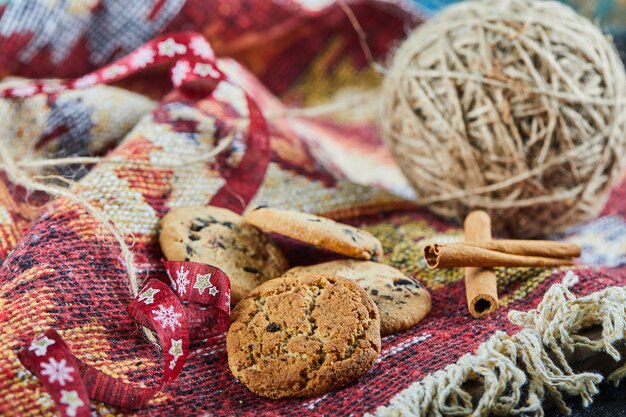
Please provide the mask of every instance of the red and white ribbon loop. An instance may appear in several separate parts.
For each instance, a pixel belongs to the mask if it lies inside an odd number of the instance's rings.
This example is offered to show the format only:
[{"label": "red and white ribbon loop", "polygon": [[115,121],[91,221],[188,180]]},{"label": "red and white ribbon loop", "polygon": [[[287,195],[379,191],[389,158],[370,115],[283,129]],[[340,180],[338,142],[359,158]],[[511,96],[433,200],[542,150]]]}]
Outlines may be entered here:
[{"label": "red and white ribbon loop", "polygon": [[216,267],[194,262],[164,262],[167,274],[171,280],[174,291],[162,281],[152,278],[128,307],[129,314],[140,324],[156,332],[163,351],[163,378],[157,387],[148,387],[126,383],[107,375],[76,358],[58,333],[51,329],[31,341],[18,355],[23,365],[39,377],[57,405],[62,416],[81,417],[90,415],[89,399],[94,399],[127,410],[137,409],[142,407],[169,382],[179,375],[189,354],[189,341],[194,340],[204,340],[223,333],[228,329],[230,312],[230,283],[226,274]]},{"label": "red and white ribbon loop", "polygon": [[190,340],[203,340],[220,335],[228,328],[230,315],[230,284],[228,276],[217,267],[199,263],[178,261],[163,261],[172,286],[178,297],[184,303],[190,334]]}]

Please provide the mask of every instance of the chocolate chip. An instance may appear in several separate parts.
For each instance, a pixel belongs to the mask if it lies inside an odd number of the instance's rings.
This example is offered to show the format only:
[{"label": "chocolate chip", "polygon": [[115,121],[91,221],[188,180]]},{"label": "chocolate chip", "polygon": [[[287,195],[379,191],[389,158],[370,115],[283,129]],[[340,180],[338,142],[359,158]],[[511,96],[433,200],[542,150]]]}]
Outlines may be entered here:
[{"label": "chocolate chip", "polygon": [[186,245],[186,252],[189,256],[193,255],[194,252],[192,247],[188,245]]},{"label": "chocolate chip", "polygon": [[314,222],[320,222],[322,221],[318,218],[308,218],[307,221]]},{"label": "chocolate chip", "polygon": [[209,223],[207,220],[199,218],[195,218],[190,228],[190,230],[194,232],[198,232],[209,225]]},{"label": "chocolate chip", "polygon": [[249,351],[252,351],[253,350],[253,346],[254,345],[250,344],[248,346]]},{"label": "chocolate chip", "polygon": [[379,293],[380,292],[376,289],[373,289],[370,291],[372,295],[378,295]]},{"label": "chocolate chip", "polygon": [[268,206],[266,205],[260,205],[255,208],[254,208],[253,212],[254,211],[264,208],[268,208]]},{"label": "chocolate chip", "polygon": [[394,298],[390,296],[386,295],[383,295],[380,297],[388,300],[393,300]]},{"label": "chocolate chip", "polygon": [[232,230],[236,230],[238,229],[237,226],[230,222],[226,221],[222,223],[222,225]]},{"label": "chocolate chip", "polygon": [[221,242],[217,241],[214,243],[219,247],[223,249],[226,249],[225,244],[224,246]]},{"label": "chocolate chip", "polygon": [[246,266],[242,268],[244,269],[243,270],[250,273],[259,274],[260,276],[261,272],[259,270],[253,267]]},{"label": "chocolate chip", "polygon": [[192,233],[190,233],[188,237],[189,237],[189,240],[194,241],[196,241],[200,239],[201,238],[197,235]]},{"label": "chocolate chip", "polygon": [[394,285],[398,286],[401,285],[413,285],[417,284],[413,281],[408,279],[396,279],[398,280],[394,280]]},{"label": "chocolate chip", "polygon": [[280,330],[280,326],[277,323],[273,322],[266,327],[266,330],[269,332],[276,332]]}]

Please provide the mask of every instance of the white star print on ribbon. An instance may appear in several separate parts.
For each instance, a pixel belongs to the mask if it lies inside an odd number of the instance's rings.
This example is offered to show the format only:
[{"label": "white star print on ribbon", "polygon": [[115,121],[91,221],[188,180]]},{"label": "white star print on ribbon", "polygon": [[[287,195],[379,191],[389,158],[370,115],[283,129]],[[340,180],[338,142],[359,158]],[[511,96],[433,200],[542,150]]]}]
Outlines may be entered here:
[{"label": "white star print on ribbon", "polygon": [[42,356],[46,355],[48,347],[54,344],[54,341],[50,339],[46,336],[41,337],[41,338],[33,340],[30,345],[29,348],[30,351],[33,351],[36,356]]},{"label": "white star print on ribbon", "polygon": [[140,294],[138,300],[144,302],[146,305],[154,303],[154,296],[161,290],[152,288],[148,288]]},{"label": "white star print on ribbon", "polygon": [[204,290],[207,289],[209,294],[214,296],[218,294],[219,290],[210,282],[211,273],[203,275],[199,274],[196,277],[196,281],[193,288],[197,289],[200,294],[203,294]]}]

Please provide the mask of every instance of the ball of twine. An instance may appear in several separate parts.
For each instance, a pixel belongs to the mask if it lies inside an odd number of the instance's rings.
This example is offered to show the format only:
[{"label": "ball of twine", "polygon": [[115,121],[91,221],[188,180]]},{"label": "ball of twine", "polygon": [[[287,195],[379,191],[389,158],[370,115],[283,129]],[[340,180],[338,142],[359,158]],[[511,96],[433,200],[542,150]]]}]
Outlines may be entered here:
[{"label": "ball of twine", "polygon": [[626,149],[625,125],[626,79],[623,66],[611,42],[589,21],[560,3],[528,0],[484,0],[455,4],[412,33],[397,51],[383,83],[381,116],[381,130],[398,163],[416,191],[418,201],[443,216],[460,220],[476,208],[490,212],[495,230],[505,235],[533,237],[553,233],[596,216],[606,201],[611,185],[619,179]]}]

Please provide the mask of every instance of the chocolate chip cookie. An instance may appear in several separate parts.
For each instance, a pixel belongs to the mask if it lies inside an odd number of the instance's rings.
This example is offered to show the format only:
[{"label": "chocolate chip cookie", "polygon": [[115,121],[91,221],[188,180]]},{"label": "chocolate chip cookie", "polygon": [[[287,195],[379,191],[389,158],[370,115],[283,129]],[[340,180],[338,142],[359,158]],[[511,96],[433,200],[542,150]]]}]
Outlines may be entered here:
[{"label": "chocolate chip cookie", "polygon": [[429,292],[416,280],[404,274],[391,266],[373,262],[352,260],[339,260],[303,267],[295,267],[288,271],[285,276],[304,272],[348,279],[358,283],[371,297],[378,307],[381,321],[381,335],[388,335],[405,330],[420,322],[431,309],[431,298]]},{"label": "chocolate chip cookie", "polygon": [[280,275],[288,269],[288,263],[283,253],[268,236],[255,227],[244,222],[243,218],[230,210],[209,206],[193,206],[172,209],[161,221],[160,245],[165,256],[168,260],[201,262],[213,265],[223,270],[230,277],[231,291],[231,299],[234,304],[244,297],[253,289],[264,282]]},{"label": "chocolate chip cookie", "polygon": [[263,207],[258,207],[243,214],[246,221],[258,227],[266,232],[272,232],[318,246],[347,256],[376,261],[383,257],[382,246],[379,240],[370,234],[354,227],[336,222],[330,219],[306,213]]},{"label": "chocolate chip cookie", "polygon": [[271,280],[255,289],[235,307],[231,315],[232,322],[226,340],[229,367],[235,377],[256,394],[271,398],[304,397],[319,395],[350,383],[360,377],[374,364],[381,347],[379,315],[376,305],[356,283],[345,279],[302,272]]}]

